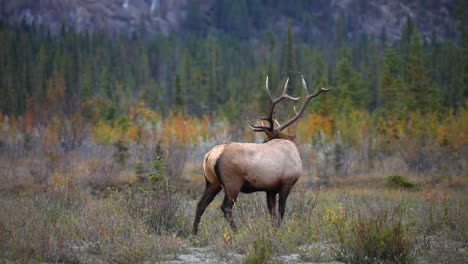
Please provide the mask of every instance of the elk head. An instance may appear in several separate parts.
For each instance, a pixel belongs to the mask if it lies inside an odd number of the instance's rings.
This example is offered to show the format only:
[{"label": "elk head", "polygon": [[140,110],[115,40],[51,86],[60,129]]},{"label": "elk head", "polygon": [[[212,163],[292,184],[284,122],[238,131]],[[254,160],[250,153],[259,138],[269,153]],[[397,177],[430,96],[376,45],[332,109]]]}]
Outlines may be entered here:
[{"label": "elk head", "polygon": [[[310,100],[318,96],[320,93],[328,91],[332,89],[327,89],[320,87],[317,91],[312,94],[309,93],[303,75],[301,75],[302,80],[302,84],[304,92],[304,99],[301,106],[297,112],[295,106],[294,108],[295,115],[283,124],[281,126],[276,119],[273,118],[275,106],[280,102],[286,99],[292,101],[298,101],[301,97],[293,97],[287,94],[287,90],[289,81],[289,77],[286,81],[283,90],[281,94],[278,98],[274,99],[271,94],[269,89],[268,76],[266,78],[266,90],[269,98],[270,104],[270,108],[268,116],[260,117],[261,122],[262,120],[262,125],[253,125],[249,120],[249,126],[252,131],[257,132],[264,132],[267,137],[264,142],[264,143],[269,141],[273,139],[285,139],[294,140],[296,136],[287,135],[281,131],[298,120],[304,112]],[[267,121],[269,125],[267,126],[263,125],[263,121]],[[275,123],[278,124],[276,128],[274,127]]]}]

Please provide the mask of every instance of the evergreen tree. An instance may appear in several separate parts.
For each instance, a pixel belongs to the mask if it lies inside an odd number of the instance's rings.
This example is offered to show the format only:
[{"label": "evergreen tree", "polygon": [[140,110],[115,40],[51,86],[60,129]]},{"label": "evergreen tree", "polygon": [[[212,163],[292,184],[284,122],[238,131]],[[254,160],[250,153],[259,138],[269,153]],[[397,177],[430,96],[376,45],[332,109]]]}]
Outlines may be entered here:
[{"label": "evergreen tree", "polygon": [[338,110],[350,110],[351,107],[363,108],[368,105],[369,99],[369,95],[365,89],[364,89],[360,79],[360,75],[355,71],[351,65],[349,51],[346,47],[343,51],[343,54],[336,67],[334,74],[334,82],[336,87],[336,91],[334,91],[333,96],[335,96],[337,101]]},{"label": "evergreen tree", "polygon": [[298,81],[298,74],[296,70],[296,58],[295,53],[293,36],[292,27],[292,22],[290,19],[288,26],[285,40],[283,50],[285,66],[285,73],[289,79],[288,88],[288,94],[296,94],[296,88]]},{"label": "evergreen tree", "polygon": [[[312,29],[319,25],[317,17],[298,10],[316,9],[327,1],[265,1],[261,0],[245,1],[216,0],[212,10],[205,16],[200,9],[200,0],[189,2],[192,7],[187,15],[187,26],[191,32],[203,32],[191,35],[157,34],[148,40],[137,32],[133,36],[109,35],[102,31],[91,33],[77,33],[64,27],[58,32],[52,33],[40,26],[21,25],[16,28],[0,21],[0,111],[4,114],[20,116],[24,113],[27,101],[31,101],[35,109],[48,109],[52,92],[58,93],[57,80],[64,89],[64,96],[55,109],[73,114],[82,101],[102,96],[101,102],[110,100],[123,111],[135,99],[144,99],[148,105],[163,113],[173,106],[183,106],[184,110],[199,115],[220,109],[240,109],[248,103],[255,110],[265,106],[264,80],[268,74],[272,92],[276,95],[286,77],[290,77],[289,94],[301,96],[300,76],[303,72],[311,93],[320,85],[336,88],[326,96],[338,107],[329,107],[334,110],[359,108],[371,111],[380,106],[391,112],[403,105],[414,111],[430,112],[437,109],[439,97],[445,107],[457,108],[462,107],[467,97],[468,67],[467,31],[464,1],[459,1],[461,7],[455,10],[460,39],[454,42],[435,38],[424,45],[413,19],[409,16],[402,30],[402,38],[391,50],[386,50],[384,62],[382,48],[389,44],[383,27],[379,40],[363,35],[361,39],[347,38],[350,18],[337,19],[334,35],[323,38],[318,42],[295,37],[291,20],[284,32],[282,46],[276,44],[277,32],[262,31],[261,27],[268,25],[265,9],[276,15],[276,8],[282,8],[297,23],[307,22]],[[211,36],[205,39],[199,36],[208,34],[203,26],[212,17],[218,30],[210,31]],[[260,34],[251,41],[245,41],[250,29],[244,27],[250,23],[255,24],[253,31]],[[319,103],[309,104],[316,109],[322,109],[321,99]],[[331,14],[325,14],[321,19],[331,19]],[[301,34],[314,31],[301,29]],[[235,114],[226,117],[239,118]],[[329,43],[333,39],[333,48]]]},{"label": "evergreen tree", "polygon": [[380,37],[379,35],[380,45],[381,47],[385,47],[387,42],[387,33],[386,28],[384,25],[381,30]]},{"label": "evergreen tree", "polygon": [[388,46],[385,52],[384,58],[382,82],[381,103],[385,111],[389,116],[393,116],[398,107],[401,102],[400,92],[402,88],[402,82],[401,78],[399,74],[398,65],[398,57],[395,49],[390,46]]},{"label": "evergreen tree", "polygon": [[367,64],[365,69],[367,82],[368,84],[368,89],[364,92],[369,94],[368,97],[367,109],[370,111],[374,111],[378,105],[379,89],[380,82],[379,82],[381,71],[381,59],[380,55],[378,51],[378,44],[373,34],[371,37],[369,41],[368,56]]},{"label": "evergreen tree", "polygon": [[204,34],[205,26],[204,28],[203,22],[203,18],[202,13],[200,9],[200,1],[198,0],[191,0],[193,1],[188,1],[187,6],[187,10],[186,27],[192,32],[196,35],[201,36]]},{"label": "evergreen tree", "polygon": [[[414,39],[414,36],[418,34],[416,25],[414,25],[412,18],[408,15],[406,19],[406,23],[404,25],[402,29],[400,44],[400,51],[402,55],[403,59],[402,64],[403,69],[408,67],[406,63],[407,63],[410,52],[410,47]],[[404,70],[402,72],[403,76],[403,80],[408,83],[408,77],[407,72],[408,71]]]},{"label": "evergreen tree", "polygon": [[162,182],[165,181],[166,183],[166,187],[168,187],[168,179],[166,175],[166,166],[164,160],[164,151],[161,145],[161,142],[158,142],[155,150],[151,167],[151,171],[148,175],[148,179],[154,184],[158,185]]},{"label": "evergreen tree", "polygon": [[265,21],[265,17],[262,6],[262,0],[252,0],[248,1],[249,5],[248,4],[249,11],[249,15],[252,19],[253,24],[255,27],[260,29],[264,27]]},{"label": "evergreen tree", "polygon": [[405,70],[407,78],[407,87],[408,97],[406,100],[407,105],[410,110],[418,110],[424,113],[428,112],[435,103],[433,96],[434,94],[432,87],[429,87],[428,71],[426,67],[426,60],[422,48],[422,40],[420,36],[414,35],[407,47],[407,55],[405,63],[406,67]]},{"label": "evergreen tree", "polygon": [[182,111],[184,110],[185,100],[181,85],[181,79],[180,74],[177,73],[174,81],[175,99],[175,106],[177,110]]},{"label": "evergreen tree", "polygon": [[223,84],[221,84],[222,78],[221,71],[222,73],[222,60],[221,56],[222,56],[219,40],[213,37],[210,37],[207,42],[206,52],[208,61],[207,62],[207,79],[208,85],[207,87],[208,95],[207,99],[211,109],[214,109],[216,105],[222,103],[224,99],[228,99],[223,96],[221,89]]}]

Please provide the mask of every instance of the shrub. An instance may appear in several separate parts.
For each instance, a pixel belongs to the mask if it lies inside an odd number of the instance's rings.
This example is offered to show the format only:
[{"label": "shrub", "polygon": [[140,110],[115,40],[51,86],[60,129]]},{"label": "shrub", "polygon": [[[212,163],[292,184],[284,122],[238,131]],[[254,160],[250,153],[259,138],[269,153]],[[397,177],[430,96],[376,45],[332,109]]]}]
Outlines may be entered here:
[{"label": "shrub", "polygon": [[148,227],[148,230],[157,234],[173,234],[184,237],[188,235],[189,225],[190,225],[189,220],[185,214],[185,206],[184,197],[173,190],[169,187],[161,186],[151,190],[146,190],[140,189],[138,193],[133,193],[126,199],[130,202],[127,205],[131,214],[143,219]]},{"label": "shrub", "polygon": [[388,176],[385,179],[387,183],[390,187],[400,188],[411,189],[416,187],[415,183],[412,182],[407,178],[401,175],[397,174],[392,174]]},{"label": "shrub", "polygon": [[369,215],[359,215],[355,220],[350,222],[349,235],[341,239],[339,248],[335,253],[335,259],[348,263],[406,263],[411,262],[413,244],[406,232],[405,226],[402,221],[400,213],[396,210],[391,211],[383,209]]},{"label": "shrub", "polygon": [[113,176],[118,174],[117,166],[114,166],[113,160],[108,159],[104,154],[103,156],[96,158],[91,159],[86,162],[87,167],[89,172],[85,177],[81,178],[81,184],[84,186],[90,187],[96,190],[101,190],[112,185],[113,180]]},{"label": "shrub", "polygon": [[147,172],[146,167],[145,169],[145,164],[141,162],[136,162],[135,165],[135,174],[139,182],[144,182],[146,180]]},{"label": "shrub", "polygon": [[127,160],[128,159],[130,155],[128,151],[129,150],[128,143],[122,140],[117,140],[114,144],[114,150],[113,157],[116,162],[123,168],[125,167]]},{"label": "shrub", "polygon": [[252,246],[252,250],[243,261],[244,264],[256,264],[271,263],[272,261],[272,255],[270,242],[267,238],[263,237],[260,238],[253,242]]}]

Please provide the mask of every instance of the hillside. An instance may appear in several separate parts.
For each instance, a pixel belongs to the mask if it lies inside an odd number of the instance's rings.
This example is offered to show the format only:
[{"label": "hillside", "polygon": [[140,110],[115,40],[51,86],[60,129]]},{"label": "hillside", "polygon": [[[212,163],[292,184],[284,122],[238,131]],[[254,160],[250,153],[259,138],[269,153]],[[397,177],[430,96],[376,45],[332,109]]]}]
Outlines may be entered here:
[{"label": "hillside", "polygon": [[174,32],[203,34],[225,32],[239,38],[256,38],[261,31],[285,32],[288,20],[293,21],[295,34],[308,41],[314,41],[318,39],[331,39],[338,26],[349,39],[361,38],[362,33],[380,35],[384,29],[389,41],[400,39],[401,29],[408,15],[416,21],[422,35],[427,37],[435,34],[440,39],[457,38],[456,9],[459,1],[453,0],[415,1],[383,0],[370,0],[297,1],[291,2],[282,0],[268,1],[262,0],[248,1],[204,0],[105,0],[101,1],[83,0],[65,0],[61,1],[45,0],[18,0],[14,1],[0,0],[0,17],[14,24],[24,22],[44,25],[54,31],[58,31],[62,24],[80,31],[90,31],[103,30],[113,33],[127,33],[142,31],[150,35],[158,32],[167,33]]}]

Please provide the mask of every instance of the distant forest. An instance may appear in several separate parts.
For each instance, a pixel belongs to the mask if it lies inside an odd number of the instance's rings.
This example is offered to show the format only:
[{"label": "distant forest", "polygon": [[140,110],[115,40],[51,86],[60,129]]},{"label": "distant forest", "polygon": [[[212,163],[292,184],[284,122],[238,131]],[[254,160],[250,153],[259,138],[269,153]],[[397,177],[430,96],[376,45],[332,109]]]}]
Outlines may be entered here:
[{"label": "distant forest", "polygon": [[[290,93],[296,96],[301,95],[300,75],[304,75],[310,90],[315,90],[319,85],[335,89],[312,107],[320,111],[335,113],[357,109],[372,112],[379,111],[393,115],[405,115],[408,111],[424,113],[455,111],[466,104],[468,81],[468,36],[465,20],[460,23],[460,39],[421,38],[416,24],[408,16],[400,40],[389,43],[384,30],[377,36],[363,34],[360,39],[349,40],[346,36],[347,20],[340,21],[330,35],[319,41],[295,35],[291,22],[284,32],[261,31],[256,38],[245,39],[242,12],[224,13],[220,5],[218,22],[221,32],[205,32],[197,12],[189,12],[190,30],[187,34],[156,35],[149,37],[142,32],[136,32],[130,36],[125,35],[111,36],[105,32],[79,33],[64,27],[56,35],[41,26],[23,24],[11,27],[6,21],[0,22],[0,112],[9,116],[21,116],[27,111],[54,111],[67,117],[89,105],[105,105],[104,114],[112,116],[127,112],[132,101],[142,100],[154,110],[166,114],[174,108],[193,115],[214,114],[228,120],[245,118],[248,112],[260,112],[266,108],[265,77],[269,76],[271,89],[277,92],[286,79],[290,78]],[[248,17],[257,19],[258,28],[269,20],[261,13]]]}]

